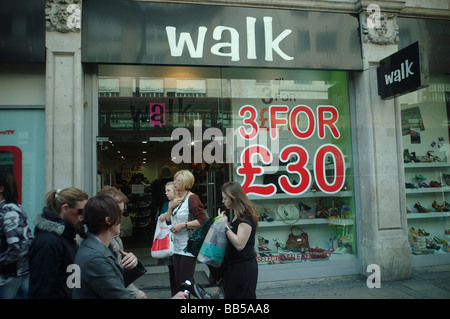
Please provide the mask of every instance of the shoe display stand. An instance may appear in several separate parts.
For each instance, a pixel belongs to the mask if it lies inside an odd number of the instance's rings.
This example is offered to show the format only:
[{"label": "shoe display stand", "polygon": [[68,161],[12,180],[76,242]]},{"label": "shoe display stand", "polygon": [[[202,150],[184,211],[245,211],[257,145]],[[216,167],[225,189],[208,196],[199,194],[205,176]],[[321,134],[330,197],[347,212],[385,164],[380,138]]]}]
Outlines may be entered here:
[{"label": "shoe display stand", "polygon": [[[258,264],[275,264],[329,261],[352,258],[356,257],[355,220],[352,185],[346,183],[339,193],[327,194],[319,190],[314,182],[310,189],[299,196],[293,196],[285,193],[280,190],[275,194],[269,197],[263,197],[255,195],[248,196],[257,207],[260,219],[256,235],[255,248]],[[308,234],[309,248],[290,249],[285,246],[291,232],[296,235],[298,230],[293,230],[293,226]],[[273,174],[281,174],[288,175],[294,185],[298,180],[298,176],[288,174],[285,166],[266,167],[265,172]],[[267,184],[267,177],[257,176],[254,182],[259,184]],[[331,169],[334,165],[330,165],[326,168],[328,177],[332,173]],[[351,165],[346,163],[347,175],[351,170]],[[308,166],[314,181],[314,172],[312,166]]]},{"label": "shoe display stand", "polygon": [[150,230],[151,214],[151,197],[148,188],[145,188],[145,192],[139,193],[133,193],[128,195],[129,201],[127,204],[126,209],[128,216],[130,216],[133,228],[133,238],[146,241],[150,241],[153,238]]},{"label": "shoe display stand", "polygon": [[450,163],[444,162],[420,162],[418,163],[405,163],[405,187],[407,212],[408,230],[408,236],[411,247],[412,255],[450,254],[450,203]]}]

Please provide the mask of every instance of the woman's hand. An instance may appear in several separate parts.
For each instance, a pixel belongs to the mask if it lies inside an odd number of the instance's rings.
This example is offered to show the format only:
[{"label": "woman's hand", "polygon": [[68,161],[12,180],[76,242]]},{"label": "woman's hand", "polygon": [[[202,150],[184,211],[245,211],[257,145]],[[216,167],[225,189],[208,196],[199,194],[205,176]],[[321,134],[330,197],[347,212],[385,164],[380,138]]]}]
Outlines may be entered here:
[{"label": "woman's hand", "polygon": [[178,198],[176,198],[169,202],[169,206],[168,206],[170,211],[171,211],[178,206],[184,201],[182,200],[184,199],[176,197]]},{"label": "woman's hand", "polygon": [[179,223],[174,225],[170,228],[170,231],[175,234],[179,232],[185,228],[186,228],[185,223]]},{"label": "woman's hand", "polygon": [[[222,215],[226,217],[227,217],[226,214],[226,212],[224,211],[221,212],[220,209],[220,207],[218,210],[218,214],[219,216]],[[229,227],[228,218],[226,218],[223,223],[223,227],[226,228],[228,225]]]},{"label": "woman's hand", "polygon": [[119,250],[123,257],[122,260],[122,266],[128,270],[133,268],[137,266],[138,262],[138,260],[136,256],[132,253],[127,253],[122,250]]},{"label": "woman's hand", "polygon": [[189,299],[189,297],[188,293],[180,291],[181,292],[179,292],[170,299]]},{"label": "woman's hand", "polygon": [[147,295],[141,290],[140,289],[137,295],[136,294],[136,299],[147,299]]}]

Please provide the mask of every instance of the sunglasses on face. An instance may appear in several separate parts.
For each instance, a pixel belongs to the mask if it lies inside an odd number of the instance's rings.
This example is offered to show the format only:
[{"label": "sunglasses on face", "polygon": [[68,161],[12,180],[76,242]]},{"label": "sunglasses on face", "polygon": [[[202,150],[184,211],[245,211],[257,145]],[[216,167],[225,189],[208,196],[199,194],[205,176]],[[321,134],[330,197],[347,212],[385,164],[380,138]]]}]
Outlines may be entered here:
[{"label": "sunglasses on face", "polygon": [[77,210],[78,215],[82,215],[83,214],[83,210],[81,207],[81,209],[73,207],[71,207]]}]

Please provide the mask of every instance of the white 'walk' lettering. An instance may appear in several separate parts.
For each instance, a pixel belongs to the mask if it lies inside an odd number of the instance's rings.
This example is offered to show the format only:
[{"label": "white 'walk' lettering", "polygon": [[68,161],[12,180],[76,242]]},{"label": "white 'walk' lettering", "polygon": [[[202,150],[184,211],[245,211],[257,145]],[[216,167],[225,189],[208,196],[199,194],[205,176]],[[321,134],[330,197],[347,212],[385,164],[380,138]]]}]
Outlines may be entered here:
[{"label": "white 'walk' lettering", "polygon": [[[177,28],[172,26],[167,26],[166,30],[171,56],[176,57],[182,56],[185,45],[191,58],[203,58],[204,48],[204,43],[208,28],[204,26],[198,27],[196,46],[192,35],[188,32],[180,32],[177,40]],[[215,44],[210,48],[210,52],[215,55],[220,56],[230,57],[232,61],[240,61],[239,44],[239,31],[234,28],[225,26],[218,26],[213,29],[212,39],[218,41],[222,40],[224,31],[230,34],[230,42],[219,42]],[[272,22],[272,17],[263,17],[264,27],[265,51],[265,61],[273,61],[274,52],[280,56],[283,60],[292,60],[295,59],[284,52],[280,49],[280,43],[288,37],[293,31],[289,29],[282,31],[279,35],[274,38]],[[257,59],[255,28],[257,19],[253,17],[246,17],[246,21],[247,59]],[[229,50],[222,50],[225,48]]]}]

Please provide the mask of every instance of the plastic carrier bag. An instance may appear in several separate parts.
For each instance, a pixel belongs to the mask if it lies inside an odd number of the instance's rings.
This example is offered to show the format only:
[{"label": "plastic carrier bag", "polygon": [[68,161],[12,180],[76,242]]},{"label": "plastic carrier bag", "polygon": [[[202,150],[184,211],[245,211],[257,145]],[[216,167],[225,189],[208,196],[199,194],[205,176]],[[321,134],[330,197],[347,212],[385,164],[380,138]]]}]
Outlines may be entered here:
[{"label": "plastic carrier bag", "polygon": [[225,254],[226,248],[228,241],[223,224],[227,217],[223,215],[218,215],[213,221],[205,238],[197,258],[200,262],[204,263],[213,267],[219,268],[222,264]]},{"label": "plastic carrier bag", "polygon": [[151,253],[152,257],[157,258],[165,258],[173,255],[173,246],[172,235],[168,226],[165,220],[161,222],[158,217],[158,220],[155,231],[154,239],[152,244]]}]

